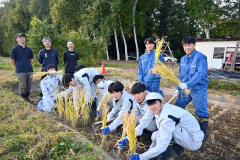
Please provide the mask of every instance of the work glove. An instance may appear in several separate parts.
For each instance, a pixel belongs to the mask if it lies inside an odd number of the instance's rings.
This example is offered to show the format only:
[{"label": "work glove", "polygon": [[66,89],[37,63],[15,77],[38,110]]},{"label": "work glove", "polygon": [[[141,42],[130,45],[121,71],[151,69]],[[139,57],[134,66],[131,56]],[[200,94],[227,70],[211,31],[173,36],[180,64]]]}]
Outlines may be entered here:
[{"label": "work glove", "polygon": [[97,109],[96,114],[98,116],[100,116],[100,113]]},{"label": "work glove", "polygon": [[180,83],[179,86],[182,90],[187,89],[188,85],[187,87],[186,83]]},{"label": "work glove", "polygon": [[174,96],[177,97],[179,94],[179,90],[177,90],[174,92]]},{"label": "work glove", "polygon": [[126,137],[124,137],[123,141],[118,140],[118,147],[116,147],[120,149],[120,150],[124,148],[124,147],[128,142],[128,138]]},{"label": "work glove", "polygon": [[151,144],[149,147],[149,149],[153,148],[154,146]]},{"label": "work glove", "polygon": [[55,75],[56,71],[50,71],[50,75],[53,76]]},{"label": "work glove", "polygon": [[130,157],[130,160],[140,160],[140,158],[139,154],[136,154],[128,156]]},{"label": "work glove", "polygon": [[112,122],[112,120],[110,116],[107,116],[107,122]]},{"label": "work glove", "polygon": [[105,135],[109,133],[110,132],[110,128],[109,127],[103,128],[101,127],[100,129],[102,130],[102,134]]}]

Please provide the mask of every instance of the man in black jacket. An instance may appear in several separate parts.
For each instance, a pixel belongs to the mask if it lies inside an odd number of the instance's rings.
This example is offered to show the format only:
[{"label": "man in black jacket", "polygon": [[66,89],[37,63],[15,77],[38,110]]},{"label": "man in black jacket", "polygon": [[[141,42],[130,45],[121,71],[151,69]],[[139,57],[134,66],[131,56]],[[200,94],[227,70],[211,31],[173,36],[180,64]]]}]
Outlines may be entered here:
[{"label": "man in black jacket", "polygon": [[38,55],[38,61],[42,64],[42,68],[41,71],[43,72],[47,72],[47,66],[50,64],[55,64],[57,66],[59,62],[59,55],[57,50],[51,47],[51,43],[52,43],[51,39],[48,37],[44,37],[42,41],[45,47],[44,49],[40,50],[40,51]]},{"label": "man in black jacket", "polygon": [[65,66],[65,73],[69,73],[73,74],[75,72],[75,68],[77,64],[77,60],[79,60],[78,52],[77,52],[73,50],[74,46],[74,45],[73,41],[69,40],[67,43],[67,46],[69,50],[68,50],[63,53],[63,59]]}]

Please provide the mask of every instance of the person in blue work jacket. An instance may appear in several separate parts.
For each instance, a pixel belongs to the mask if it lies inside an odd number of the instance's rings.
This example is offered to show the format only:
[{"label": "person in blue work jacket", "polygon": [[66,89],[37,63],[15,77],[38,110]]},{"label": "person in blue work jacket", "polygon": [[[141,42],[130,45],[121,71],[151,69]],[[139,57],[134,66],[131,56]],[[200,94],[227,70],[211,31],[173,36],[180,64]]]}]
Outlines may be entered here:
[{"label": "person in blue work jacket", "polygon": [[[163,93],[161,89],[160,91],[160,83],[161,77],[152,73],[149,72],[150,69],[154,67],[155,63],[155,52],[154,48],[155,44],[155,40],[152,38],[148,38],[146,39],[145,39],[144,43],[146,47],[147,52],[140,57],[138,73],[138,78],[139,82],[145,84],[147,88],[147,91],[153,92],[157,92],[161,94],[163,97]],[[158,59],[164,63],[164,58],[162,54],[160,54],[158,58]]]},{"label": "person in blue work jacket", "polygon": [[[182,41],[183,46],[184,50],[187,54],[181,58],[179,70],[179,78],[182,83],[178,85],[177,85],[175,93],[174,94],[179,97],[178,98],[175,103],[175,105],[184,109],[187,104],[192,100],[195,108],[195,114],[200,118],[200,122],[199,122],[201,130],[204,132],[204,136],[205,138],[208,126],[208,122],[209,118],[207,108],[208,107],[207,103],[207,99],[208,77],[208,67],[207,58],[204,54],[200,52],[195,49],[196,45],[196,41],[194,37],[190,36],[189,37],[185,37]],[[185,95],[184,89],[188,89],[191,91],[189,95]]]},{"label": "person in blue work jacket", "polygon": [[57,50],[51,47],[51,43],[52,43],[51,39],[48,37],[44,37],[42,41],[45,47],[44,49],[40,50],[39,54],[38,55],[38,60],[40,64],[41,62],[42,66],[41,72],[47,72],[47,66],[50,64],[56,64],[54,65],[58,66],[59,60],[59,55]]}]

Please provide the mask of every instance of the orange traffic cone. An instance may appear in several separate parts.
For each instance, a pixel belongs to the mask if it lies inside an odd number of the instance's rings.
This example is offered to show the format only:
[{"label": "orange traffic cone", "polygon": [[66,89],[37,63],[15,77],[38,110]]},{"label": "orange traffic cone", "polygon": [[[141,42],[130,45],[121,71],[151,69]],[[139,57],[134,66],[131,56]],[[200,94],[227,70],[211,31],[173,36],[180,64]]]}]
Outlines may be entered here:
[{"label": "orange traffic cone", "polygon": [[102,73],[105,77],[106,76],[106,72],[105,68],[104,61],[102,61]]}]

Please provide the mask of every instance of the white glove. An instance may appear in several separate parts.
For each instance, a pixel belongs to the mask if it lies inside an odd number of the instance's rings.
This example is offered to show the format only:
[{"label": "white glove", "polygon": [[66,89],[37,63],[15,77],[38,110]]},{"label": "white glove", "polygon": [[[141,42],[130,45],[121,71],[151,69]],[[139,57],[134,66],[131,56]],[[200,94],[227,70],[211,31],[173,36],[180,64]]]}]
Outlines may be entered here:
[{"label": "white glove", "polygon": [[110,122],[111,120],[111,118],[109,117],[107,117],[107,122]]},{"label": "white glove", "polygon": [[149,147],[149,149],[153,148],[154,146],[151,144]]},{"label": "white glove", "polygon": [[177,90],[174,92],[174,96],[177,97],[179,94],[179,90]]},{"label": "white glove", "polygon": [[187,89],[188,85],[187,87],[186,83],[180,83],[179,86],[182,90]]},{"label": "white glove", "polygon": [[55,75],[56,71],[50,71],[50,75],[53,76]]}]

